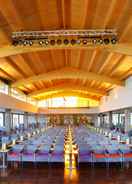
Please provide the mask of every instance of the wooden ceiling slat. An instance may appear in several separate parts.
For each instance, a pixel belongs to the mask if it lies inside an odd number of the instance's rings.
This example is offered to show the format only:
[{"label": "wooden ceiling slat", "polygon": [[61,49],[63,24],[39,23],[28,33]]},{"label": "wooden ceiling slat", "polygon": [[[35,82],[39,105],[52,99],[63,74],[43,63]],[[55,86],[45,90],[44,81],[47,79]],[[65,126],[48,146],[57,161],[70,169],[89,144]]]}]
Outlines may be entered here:
[{"label": "wooden ceiling slat", "polygon": [[19,13],[13,2],[14,1],[8,0],[8,4],[7,2],[5,7],[5,1],[0,1],[0,11],[10,26],[12,30],[12,31],[21,30],[24,26],[23,22],[22,21]]},{"label": "wooden ceiling slat", "polygon": [[112,70],[110,74],[110,76],[114,76],[113,75],[116,71],[118,67],[122,64],[125,57],[126,56],[122,56],[118,62],[116,64]]},{"label": "wooden ceiling slat", "polygon": [[107,66],[109,62],[110,63],[113,56],[113,53],[109,53],[108,57],[104,60],[101,66],[98,71],[98,75],[99,73],[100,75]]},{"label": "wooden ceiling slat", "polygon": [[0,67],[0,78],[1,76],[4,80],[5,79],[12,81],[15,81],[15,78],[3,69]]},{"label": "wooden ceiling slat", "polygon": [[7,63],[9,63],[17,72],[21,74],[23,78],[27,77],[29,75],[26,75],[25,71],[24,71],[20,68],[20,64],[18,65],[17,63],[19,62],[15,63],[11,58],[7,57],[6,59]]},{"label": "wooden ceiling slat", "polygon": [[90,61],[89,62],[88,67],[88,71],[91,71],[91,69],[94,63],[97,59],[100,54],[101,53],[97,50],[94,50]]},{"label": "wooden ceiling slat", "polygon": [[22,70],[25,72],[26,72],[26,76],[30,76],[35,74],[34,73],[32,69],[28,64],[28,60],[25,60],[22,55],[16,55],[14,56],[10,56],[11,60],[13,60],[21,69]]},{"label": "wooden ceiling slat", "polygon": [[[130,0],[124,0],[124,10],[123,10],[119,20],[118,19],[116,27],[119,33],[119,38],[121,42],[122,37],[124,34],[125,33],[126,35],[126,31],[127,32],[129,28],[129,23],[131,28],[132,11],[132,1]],[[129,41],[129,37],[126,37],[126,40]]]}]

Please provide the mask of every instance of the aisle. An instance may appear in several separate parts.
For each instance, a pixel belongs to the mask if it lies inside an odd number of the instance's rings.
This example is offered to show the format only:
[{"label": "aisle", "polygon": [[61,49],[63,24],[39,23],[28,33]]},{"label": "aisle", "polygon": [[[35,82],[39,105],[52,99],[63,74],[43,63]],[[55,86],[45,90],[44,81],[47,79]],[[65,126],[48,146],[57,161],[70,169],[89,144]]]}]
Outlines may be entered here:
[{"label": "aisle", "polygon": [[63,166],[61,165],[56,165],[49,167],[46,165],[34,167],[30,166],[22,168],[9,168],[5,176],[0,176],[0,184],[64,184],[62,183],[67,184],[67,183],[74,184],[121,184],[131,184],[132,178],[132,174],[131,176],[132,171],[132,167],[128,169],[121,170],[120,167],[114,167],[109,169],[109,172],[106,171],[105,167],[97,167],[93,169],[90,168],[92,167],[84,166],[84,165],[77,170],[73,169],[74,170],[65,170]]}]

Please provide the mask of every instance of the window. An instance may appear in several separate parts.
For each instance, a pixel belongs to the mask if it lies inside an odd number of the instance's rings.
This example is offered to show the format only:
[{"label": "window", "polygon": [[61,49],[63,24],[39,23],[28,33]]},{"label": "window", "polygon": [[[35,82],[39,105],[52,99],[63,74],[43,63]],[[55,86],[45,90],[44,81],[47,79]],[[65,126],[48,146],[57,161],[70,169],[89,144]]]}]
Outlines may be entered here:
[{"label": "window", "polygon": [[32,98],[28,97],[27,99],[27,103],[29,103],[33,105],[36,105],[36,100]]},{"label": "window", "polygon": [[0,92],[3,93],[8,94],[8,85],[0,81]]},{"label": "window", "polygon": [[22,114],[13,114],[13,128],[19,127],[19,129],[22,125],[23,127],[24,121],[24,115]]},{"label": "window", "polygon": [[11,91],[11,96],[12,96],[20,100],[25,101],[26,101],[26,95],[12,88]]},{"label": "window", "polygon": [[20,113],[19,118],[19,124],[24,124],[24,115],[21,115]]},{"label": "window", "polygon": [[130,125],[132,128],[132,113],[130,113]]},{"label": "window", "polygon": [[18,114],[13,114],[13,128],[15,128],[19,126],[19,119]]},{"label": "window", "polygon": [[0,113],[0,127],[3,127],[4,125],[4,113]]},{"label": "window", "polygon": [[41,107],[87,107],[91,106],[89,107],[97,106],[98,104],[98,102],[94,100],[84,98],[78,97],[70,96],[68,97],[63,97],[53,98],[45,100],[41,100],[38,102],[38,106]]},{"label": "window", "polygon": [[112,121],[114,125],[118,125],[118,117],[119,115],[117,114],[113,114],[112,117]]},{"label": "window", "polygon": [[104,117],[104,122],[105,124],[109,124],[110,122],[109,121],[109,117],[110,116],[106,115]]}]

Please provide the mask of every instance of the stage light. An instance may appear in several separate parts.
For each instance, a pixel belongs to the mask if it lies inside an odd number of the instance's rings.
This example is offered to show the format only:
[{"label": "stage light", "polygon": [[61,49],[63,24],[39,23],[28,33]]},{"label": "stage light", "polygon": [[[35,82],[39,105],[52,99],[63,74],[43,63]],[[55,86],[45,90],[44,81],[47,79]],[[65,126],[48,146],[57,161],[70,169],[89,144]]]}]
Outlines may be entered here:
[{"label": "stage light", "polygon": [[44,41],[39,41],[39,44],[42,45],[44,44]]},{"label": "stage light", "polygon": [[23,42],[24,47],[25,46],[30,42],[26,40],[24,41]]},{"label": "stage light", "polygon": [[50,40],[50,44],[53,45],[55,45],[55,40]]},{"label": "stage light", "polygon": [[16,46],[19,44],[19,41],[15,40],[13,40],[12,43],[15,47]]},{"label": "stage light", "polygon": [[81,40],[76,40],[76,43],[79,44],[81,43]]},{"label": "stage light", "polygon": [[72,39],[71,42],[71,43],[73,46],[76,42],[76,40]]},{"label": "stage light", "polygon": [[108,43],[110,42],[108,38],[106,38],[105,40],[104,38],[104,43],[106,44],[110,44]]},{"label": "stage light", "polygon": [[97,42],[96,38],[95,40],[94,38],[92,41],[93,44],[96,44]]},{"label": "stage light", "polygon": [[103,40],[101,39],[99,39],[98,42],[99,44],[103,44]]},{"label": "stage light", "polygon": [[45,40],[45,44],[48,45],[49,43],[49,41],[47,40]]},{"label": "stage light", "polygon": [[117,40],[118,39],[114,38],[112,40],[111,38],[111,43],[114,44],[116,44]]},{"label": "stage light", "polygon": [[84,45],[87,44],[87,40],[84,40],[82,41]]},{"label": "stage light", "polygon": [[65,45],[68,45],[69,44],[69,40],[67,39],[66,39],[63,41]]},{"label": "stage light", "polygon": [[58,45],[61,45],[62,44],[62,40],[58,39],[57,42]]},{"label": "stage light", "polygon": [[29,43],[30,47],[31,46],[33,45],[33,41],[30,40]]}]

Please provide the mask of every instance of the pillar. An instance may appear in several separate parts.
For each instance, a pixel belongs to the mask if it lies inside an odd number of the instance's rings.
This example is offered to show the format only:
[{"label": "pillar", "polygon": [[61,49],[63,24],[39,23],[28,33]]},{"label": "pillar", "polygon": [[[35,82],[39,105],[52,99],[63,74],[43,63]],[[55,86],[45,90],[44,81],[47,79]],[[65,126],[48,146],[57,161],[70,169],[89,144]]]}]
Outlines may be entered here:
[{"label": "pillar", "polygon": [[35,123],[37,128],[41,127],[40,126],[40,124],[39,120],[40,122],[39,114],[35,114],[35,119],[36,123]]},{"label": "pillar", "polygon": [[28,112],[24,112],[24,128],[26,128],[27,130],[28,126]]},{"label": "pillar", "polygon": [[94,114],[92,117],[92,122],[94,126],[94,127],[98,127],[98,114]]},{"label": "pillar", "polygon": [[104,115],[102,114],[100,114],[100,127],[102,127],[103,129],[104,125]]},{"label": "pillar", "polygon": [[110,110],[108,113],[108,118],[109,128],[112,128],[113,127],[112,116],[112,112]]},{"label": "pillar", "polygon": [[131,128],[130,121],[131,121],[130,117],[131,119],[131,113],[130,109],[125,109],[124,114],[125,112],[125,123],[124,124],[125,132],[128,132]]},{"label": "pillar", "polygon": [[7,131],[9,132],[11,130],[12,126],[12,118],[11,109],[6,109],[5,112],[5,126]]}]

